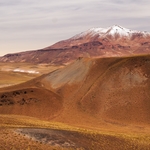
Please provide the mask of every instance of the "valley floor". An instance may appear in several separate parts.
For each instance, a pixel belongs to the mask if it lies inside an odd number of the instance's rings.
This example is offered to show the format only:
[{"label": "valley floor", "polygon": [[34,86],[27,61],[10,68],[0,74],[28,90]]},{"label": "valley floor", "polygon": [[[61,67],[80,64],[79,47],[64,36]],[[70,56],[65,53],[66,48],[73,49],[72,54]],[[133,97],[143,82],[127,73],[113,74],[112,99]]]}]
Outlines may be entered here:
[{"label": "valley floor", "polygon": [[57,69],[63,67],[61,66],[53,66],[46,64],[38,64],[22,63],[0,63],[0,88],[9,86],[22,83],[32,79],[46,73],[51,72]]}]

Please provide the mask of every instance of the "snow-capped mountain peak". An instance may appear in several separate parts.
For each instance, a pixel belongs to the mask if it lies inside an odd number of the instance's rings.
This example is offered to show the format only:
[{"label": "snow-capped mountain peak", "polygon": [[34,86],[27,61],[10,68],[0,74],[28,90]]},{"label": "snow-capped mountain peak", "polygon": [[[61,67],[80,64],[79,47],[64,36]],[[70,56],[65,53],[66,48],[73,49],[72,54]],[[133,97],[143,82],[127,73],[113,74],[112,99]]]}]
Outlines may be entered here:
[{"label": "snow-capped mountain peak", "polygon": [[137,34],[141,34],[143,36],[150,36],[150,33],[146,32],[142,32],[134,30],[131,30],[118,25],[116,25],[106,28],[92,28],[75,36],[72,38],[76,39],[84,36],[91,36],[91,37],[95,36],[104,37],[109,35],[113,37],[115,37],[117,35],[120,37],[125,37],[130,38],[133,36],[131,35]]},{"label": "snow-capped mountain peak", "polygon": [[109,28],[108,29],[107,33],[111,35],[119,34],[121,36],[129,36],[129,34],[131,34],[135,32],[136,31],[133,31],[129,29],[116,25],[113,26]]}]

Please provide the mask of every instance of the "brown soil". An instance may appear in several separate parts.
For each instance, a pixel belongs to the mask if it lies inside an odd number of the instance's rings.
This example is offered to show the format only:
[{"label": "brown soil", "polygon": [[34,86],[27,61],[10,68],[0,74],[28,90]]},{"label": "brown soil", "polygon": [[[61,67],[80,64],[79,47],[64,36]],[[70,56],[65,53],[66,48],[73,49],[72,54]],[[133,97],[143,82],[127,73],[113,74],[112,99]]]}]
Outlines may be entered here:
[{"label": "brown soil", "polygon": [[0,145],[1,149],[20,149],[25,150],[29,149],[36,150],[45,150],[43,149],[52,150],[50,149],[55,150],[53,149],[60,150],[58,149],[65,150],[101,150],[99,149],[106,150],[138,150],[149,150],[150,148],[150,143],[146,143],[146,141],[142,143],[137,139],[130,139],[119,136],[103,134],[93,134],[83,133],[72,131],[45,129],[39,129],[23,128],[21,129],[0,129]]},{"label": "brown soil", "polygon": [[[117,124],[121,126],[127,126],[131,124],[136,125],[145,126],[149,126],[150,122],[150,108],[149,110],[150,102],[149,100],[150,98],[149,90],[150,86],[150,70],[148,69],[150,64],[150,56],[141,56],[139,57],[113,58],[91,59],[84,59],[78,60],[74,63],[66,68],[55,72],[48,75],[42,79],[43,86],[48,89],[52,90],[57,93],[63,97],[63,104],[64,108],[62,112],[55,120],[69,123],[78,125],[93,126],[98,127],[102,124]],[[83,75],[82,68],[83,63],[86,70]],[[78,72],[77,77],[75,73],[72,74],[72,68],[74,68],[74,72]],[[67,78],[63,75],[67,74]],[[59,81],[63,81],[59,85]]]},{"label": "brown soil", "polygon": [[126,57],[118,58],[101,58],[93,59],[83,58],[78,60],[64,68],[57,70],[34,79],[22,84],[17,85],[0,89],[0,114],[9,114],[24,115],[39,118],[42,120],[47,120],[61,122],[74,126],[101,130],[99,129],[129,132],[144,132],[149,131],[150,117],[150,95],[149,91],[150,87],[150,55],[145,56]]},{"label": "brown soil", "polygon": [[[87,122],[92,126],[99,123],[113,122],[117,124],[143,124],[148,125],[150,122],[149,98],[150,98],[149,90],[150,84],[150,70],[148,69],[150,64],[150,56],[141,56],[137,57],[115,58],[89,59],[79,59],[72,64],[66,67],[48,74],[32,80],[23,84],[1,89],[0,98],[0,112],[4,114],[5,113],[21,114],[26,115],[37,117],[45,119],[51,119],[53,118],[57,121],[79,124],[83,124],[87,125]],[[61,114],[57,113],[61,111]]]},{"label": "brown soil", "polygon": [[[49,73],[62,67],[64,66],[52,66],[48,64],[39,64],[23,63],[0,63],[0,88],[9,86],[22,83],[37,77],[42,75],[43,74]],[[26,72],[16,72],[14,71],[15,69],[19,69]],[[28,73],[28,71],[33,71],[33,73]],[[35,72],[37,73],[34,73]]]},{"label": "brown soil", "polygon": [[36,140],[31,140],[33,139],[28,138],[22,134],[20,134],[16,133],[13,129],[8,129],[2,128],[4,129],[0,129],[0,149],[3,150],[57,150],[55,149],[60,150],[67,150],[64,148],[54,146],[50,146],[50,145],[43,144],[40,142]]}]

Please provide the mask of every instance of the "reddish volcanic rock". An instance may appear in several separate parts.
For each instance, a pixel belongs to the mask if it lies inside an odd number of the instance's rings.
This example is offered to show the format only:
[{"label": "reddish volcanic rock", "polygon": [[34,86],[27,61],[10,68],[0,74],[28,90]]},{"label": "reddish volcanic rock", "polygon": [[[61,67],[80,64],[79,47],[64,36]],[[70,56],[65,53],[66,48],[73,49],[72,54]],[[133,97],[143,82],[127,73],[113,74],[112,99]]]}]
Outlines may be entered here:
[{"label": "reddish volcanic rock", "polygon": [[20,62],[41,63],[48,63],[56,65],[64,64],[69,63],[73,61],[79,57],[105,57],[122,56],[126,56],[142,54],[149,54],[150,52],[150,33],[146,32],[135,31],[124,28],[116,25],[105,29],[101,28],[93,28],[79,34],[69,39],[62,41],[59,42],[49,47],[40,50],[30,51],[12,54],[8,54],[0,58],[1,63],[2,62]]}]

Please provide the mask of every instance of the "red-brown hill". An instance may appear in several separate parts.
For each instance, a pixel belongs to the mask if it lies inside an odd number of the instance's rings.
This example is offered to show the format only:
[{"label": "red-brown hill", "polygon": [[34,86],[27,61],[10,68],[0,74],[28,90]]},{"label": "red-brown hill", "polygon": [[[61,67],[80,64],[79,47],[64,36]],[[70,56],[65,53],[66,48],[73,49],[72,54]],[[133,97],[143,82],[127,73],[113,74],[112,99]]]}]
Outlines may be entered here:
[{"label": "red-brown hill", "polygon": [[150,56],[135,56],[137,57],[105,58],[90,59],[88,58],[81,58],[64,68],[55,71],[51,73],[25,83],[18,85],[1,89],[0,92],[0,114],[15,114],[31,116],[49,120],[59,121],[74,125],[96,127],[107,124],[130,125],[144,125],[146,126],[150,124],[150,95],[149,91],[150,87]]}]

